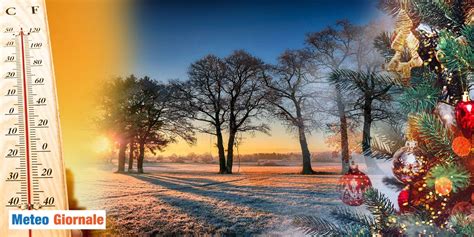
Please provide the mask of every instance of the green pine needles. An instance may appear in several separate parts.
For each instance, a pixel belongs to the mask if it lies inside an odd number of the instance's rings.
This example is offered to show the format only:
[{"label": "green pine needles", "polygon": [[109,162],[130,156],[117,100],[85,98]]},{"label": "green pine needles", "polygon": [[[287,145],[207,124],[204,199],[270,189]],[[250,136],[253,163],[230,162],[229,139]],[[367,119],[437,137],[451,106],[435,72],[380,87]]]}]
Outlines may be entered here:
[{"label": "green pine needles", "polygon": [[436,105],[438,98],[439,90],[431,85],[431,83],[423,83],[415,87],[408,88],[402,93],[398,99],[401,108],[404,113],[416,113],[425,112],[433,110]]},{"label": "green pine needles", "polygon": [[474,25],[467,25],[462,30],[462,35],[460,36],[455,35],[451,32],[444,30],[440,32],[440,36],[437,48],[439,50],[438,57],[440,60],[451,72],[456,71],[465,72],[474,70],[474,36],[472,36],[474,33]]},{"label": "green pine needles", "polygon": [[428,187],[433,188],[435,185],[436,178],[437,179],[444,177],[448,178],[452,183],[452,192],[455,193],[468,187],[470,183],[470,174],[465,168],[461,166],[456,164],[451,163],[449,164],[444,164],[438,165],[432,168],[429,173],[427,177],[427,183]]},{"label": "green pine needles", "polygon": [[432,156],[436,157],[439,161],[443,160],[447,161],[452,160],[453,157],[456,157],[451,147],[451,142],[454,137],[453,133],[444,126],[437,116],[432,114],[426,113],[421,113],[416,116],[418,128],[421,137]]},{"label": "green pine needles", "polygon": [[317,236],[325,236],[332,237],[345,236],[364,237],[368,237],[372,236],[367,226],[357,225],[359,224],[343,225],[337,225],[325,219],[313,216],[296,216],[293,222],[293,226],[294,225],[308,235]]}]

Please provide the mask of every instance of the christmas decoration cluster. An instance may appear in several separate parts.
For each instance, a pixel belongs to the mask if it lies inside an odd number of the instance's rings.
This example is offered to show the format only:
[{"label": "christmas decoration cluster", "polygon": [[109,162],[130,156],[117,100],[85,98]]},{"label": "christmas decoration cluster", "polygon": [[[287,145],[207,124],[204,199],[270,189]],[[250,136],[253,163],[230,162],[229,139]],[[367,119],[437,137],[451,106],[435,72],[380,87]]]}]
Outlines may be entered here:
[{"label": "christmas decoration cluster", "polygon": [[[407,1],[381,0],[380,7],[395,17],[395,30],[391,39],[390,49],[395,53],[388,58],[384,69],[392,74],[403,92],[400,101],[402,109],[409,112],[407,118],[406,143],[392,154],[394,181],[399,188],[398,211],[380,191],[371,187],[371,183],[367,176],[356,169],[352,169],[341,178],[341,198],[344,203],[351,206],[366,204],[372,215],[338,213],[344,216],[352,216],[360,226],[358,233],[362,236],[380,235],[385,236],[443,236],[447,235],[474,236],[474,113],[474,101],[470,98],[474,93],[474,2],[470,0],[432,1],[417,0]],[[411,98],[413,103],[404,100]],[[433,97],[433,91],[438,95]]]}]

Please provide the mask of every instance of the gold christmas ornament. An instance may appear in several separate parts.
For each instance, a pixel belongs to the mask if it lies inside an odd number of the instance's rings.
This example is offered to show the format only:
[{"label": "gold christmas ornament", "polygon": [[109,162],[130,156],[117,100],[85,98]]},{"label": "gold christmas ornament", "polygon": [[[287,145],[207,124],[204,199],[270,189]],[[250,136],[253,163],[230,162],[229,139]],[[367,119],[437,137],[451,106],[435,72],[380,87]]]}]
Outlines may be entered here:
[{"label": "gold christmas ornament", "polygon": [[452,190],[452,182],[449,178],[445,177],[442,177],[435,180],[435,189],[437,193],[444,196],[450,194]]},{"label": "gold christmas ornament", "polygon": [[[418,53],[419,41],[415,36],[412,31],[412,29],[414,26],[413,22],[404,8],[403,8],[398,12],[397,20],[395,26],[395,30],[396,34],[391,44],[391,48],[395,50],[395,54],[388,64],[384,67],[389,71],[397,72],[400,76],[402,81],[405,85],[409,85],[409,80],[411,76],[411,69],[417,67],[423,66],[423,61]],[[402,54],[407,53],[410,59],[406,62],[402,62]]]}]

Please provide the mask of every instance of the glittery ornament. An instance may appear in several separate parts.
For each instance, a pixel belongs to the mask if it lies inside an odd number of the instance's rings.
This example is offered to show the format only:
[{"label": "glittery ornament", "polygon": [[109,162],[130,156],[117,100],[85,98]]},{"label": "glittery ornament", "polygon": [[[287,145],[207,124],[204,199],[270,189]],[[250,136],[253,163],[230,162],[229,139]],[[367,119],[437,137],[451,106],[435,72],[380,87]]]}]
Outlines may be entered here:
[{"label": "glittery ornament", "polygon": [[435,191],[439,194],[444,196],[449,194],[452,190],[452,182],[449,178],[445,177],[441,177],[435,180]]},{"label": "glittery ornament", "polygon": [[413,181],[413,179],[425,173],[426,171],[427,158],[424,153],[417,145],[417,141],[407,141],[405,146],[401,148],[394,154],[393,161],[393,166],[392,170],[395,177],[403,183],[407,184]]},{"label": "glittery ornament", "polygon": [[459,136],[455,138],[452,143],[452,149],[454,152],[456,154],[461,157],[465,157],[469,155],[471,151],[471,141],[463,136]]},{"label": "glittery ornament", "polygon": [[372,186],[369,177],[365,174],[359,170],[357,166],[351,165],[351,166],[348,172],[340,178],[339,183],[339,187],[341,194],[341,200],[346,204],[352,206],[358,206],[363,204],[364,200],[364,193]]}]

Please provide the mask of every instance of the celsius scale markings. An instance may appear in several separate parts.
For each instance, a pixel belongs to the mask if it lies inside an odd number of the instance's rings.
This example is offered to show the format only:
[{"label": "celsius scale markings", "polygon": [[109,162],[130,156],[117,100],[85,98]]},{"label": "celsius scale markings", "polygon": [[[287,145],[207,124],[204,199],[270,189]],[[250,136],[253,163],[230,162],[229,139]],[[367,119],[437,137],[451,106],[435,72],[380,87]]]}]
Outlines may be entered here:
[{"label": "celsius scale markings", "polygon": [[3,135],[0,141],[0,191],[3,195],[0,199],[0,236],[51,236],[55,237],[70,236],[70,230],[9,230],[8,223],[8,212],[12,210],[68,210],[65,176],[62,154],[62,148],[57,107],[56,91],[47,20],[45,0],[1,0],[0,5],[0,73],[0,135]]}]

